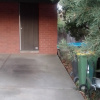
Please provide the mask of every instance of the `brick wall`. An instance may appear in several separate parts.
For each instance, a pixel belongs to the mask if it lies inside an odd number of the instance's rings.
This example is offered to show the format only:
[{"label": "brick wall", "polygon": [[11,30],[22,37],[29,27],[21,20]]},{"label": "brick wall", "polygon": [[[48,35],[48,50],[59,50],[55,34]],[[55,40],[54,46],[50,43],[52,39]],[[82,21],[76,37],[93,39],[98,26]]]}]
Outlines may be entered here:
[{"label": "brick wall", "polygon": [[0,3],[0,53],[18,53],[20,52],[19,43],[20,45],[19,40],[19,8],[18,10],[19,6],[20,5],[13,3]]},{"label": "brick wall", "polygon": [[[0,3],[0,53],[20,53],[20,46],[19,29],[19,4],[15,3]],[[39,53],[42,54],[57,54],[57,16],[56,5],[44,4],[40,4],[39,7]]]},{"label": "brick wall", "polygon": [[46,4],[40,4],[39,7],[39,52],[43,54],[57,54],[57,12],[56,5]]}]

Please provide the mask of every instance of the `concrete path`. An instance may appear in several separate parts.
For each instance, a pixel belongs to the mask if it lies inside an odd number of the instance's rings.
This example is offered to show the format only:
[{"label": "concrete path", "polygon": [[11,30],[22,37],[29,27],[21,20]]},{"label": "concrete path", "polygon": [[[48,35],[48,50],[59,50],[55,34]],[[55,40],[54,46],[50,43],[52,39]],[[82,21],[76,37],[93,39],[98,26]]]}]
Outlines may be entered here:
[{"label": "concrete path", "polygon": [[67,73],[65,69],[57,56],[43,55],[22,54],[20,55],[9,55],[1,54],[0,57],[0,100],[84,100],[80,93],[76,90],[75,91],[75,86],[71,79]]}]

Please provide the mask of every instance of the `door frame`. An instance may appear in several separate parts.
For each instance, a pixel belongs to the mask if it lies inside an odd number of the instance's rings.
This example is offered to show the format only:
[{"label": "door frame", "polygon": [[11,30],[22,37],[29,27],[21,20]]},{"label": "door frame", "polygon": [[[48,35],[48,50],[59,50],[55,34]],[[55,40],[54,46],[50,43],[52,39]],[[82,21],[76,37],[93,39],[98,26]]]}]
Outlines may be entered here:
[{"label": "door frame", "polygon": [[20,2],[19,4],[19,33],[20,45],[20,52],[21,50],[21,24],[20,11]]},{"label": "door frame", "polygon": [[[20,4],[22,3],[19,3],[19,35],[20,47],[20,52],[27,52],[27,51],[22,50],[21,39],[21,19],[20,8]],[[38,6],[38,50],[34,51],[36,50],[28,51],[34,53],[39,53],[39,3]]]}]

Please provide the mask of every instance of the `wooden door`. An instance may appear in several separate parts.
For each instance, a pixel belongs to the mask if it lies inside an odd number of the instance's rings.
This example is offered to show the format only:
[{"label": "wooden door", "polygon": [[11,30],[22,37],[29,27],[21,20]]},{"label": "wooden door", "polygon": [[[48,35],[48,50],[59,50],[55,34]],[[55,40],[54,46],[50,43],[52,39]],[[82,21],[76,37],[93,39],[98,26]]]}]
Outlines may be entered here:
[{"label": "wooden door", "polygon": [[20,6],[20,20],[21,26],[20,24],[21,34],[21,50],[28,50],[29,51],[38,50],[39,41],[38,36],[38,5],[31,3],[21,3]]}]

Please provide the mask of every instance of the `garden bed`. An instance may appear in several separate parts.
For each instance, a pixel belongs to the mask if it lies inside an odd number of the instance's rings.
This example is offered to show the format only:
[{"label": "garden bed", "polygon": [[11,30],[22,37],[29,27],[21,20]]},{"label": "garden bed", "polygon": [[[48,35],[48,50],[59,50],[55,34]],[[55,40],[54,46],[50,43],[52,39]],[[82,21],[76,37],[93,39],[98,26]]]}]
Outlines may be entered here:
[{"label": "garden bed", "polygon": [[[71,62],[68,59],[67,57],[65,57],[66,56],[66,54],[63,54],[63,52],[58,49],[58,55],[67,72],[68,72],[69,75],[69,74],[72,80],[74,81],[74,77],[73,77],[72,65]],[[84,92],[80,91],[80,92],[84,98],[85,100],[91,100],[91,99],[90,99],[86,96]],[[75,85],[76,85],[76,90],[78,90],[78,86],[77,83]],[[100,99],[92,99],[92,100],[100,100]],[[65,53],[65,52],[64,52]],[[63,56],[64,55],[64,56]]]}]

